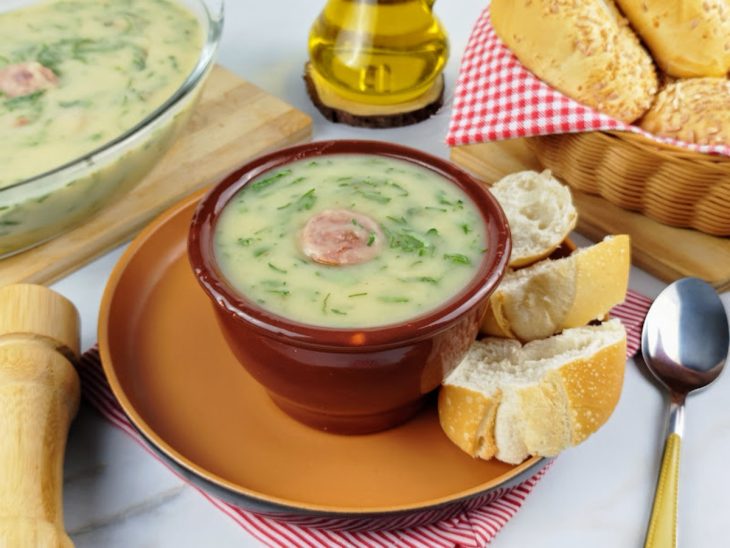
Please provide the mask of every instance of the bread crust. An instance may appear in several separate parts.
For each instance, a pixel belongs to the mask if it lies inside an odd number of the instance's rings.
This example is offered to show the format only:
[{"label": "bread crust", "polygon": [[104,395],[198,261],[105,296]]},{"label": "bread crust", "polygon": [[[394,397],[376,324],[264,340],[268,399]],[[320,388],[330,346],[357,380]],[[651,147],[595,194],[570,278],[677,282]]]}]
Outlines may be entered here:
[{"label": "bread crust", "polygon": [[439,419],[444,431],[451,441],[464,451],[472,456],[488,460],[496,456],[496,445],[494,437],[494,429],[497,409],[501,399],[500,390],[489,397],[479,392],[465,387],[450,385],[447,390],[445,385],[439,392],[438,401]]},{"label": "bread crust", "polygon": [[619,7],[652,52],[653,57],[662,70],[674,77],[685,78],[709,76],[724,77],[730,69],[730,5],[727,0],[617,0]]},{"label": "bread crust", "polygon": [[656,135],[669,137],[691,143],[711,145],[723,145],[730,146],[730,81],[724,78],[696,78],[698,79],[679,80],[668,85],[658,94],[655,103],[640,122],[642,128]]},{"label": "bread crust", "polygon": [[587,360],[575,360],[567,363],[558,369],[548,371],[540,382],[517,390],[520,408],[518,417],[509,417],[518,423],[512,426],[517,429],[524,443],[520,453],[500,451],[500,438],[496,438],[497,458],[515,465],[531,455],[554,457],[565,449],[582,442],[601,427],[608,419],[619,401],[624,378],[626,345],[625,340],[602,349]]},{"label": "bread crust", "polygon": [[562,259],[542,261],[519,271],[508,272],[500,285],[491,296],[488,307],[480,327],[482,333],[494,336],[516,338],[524,342],[547,337],[568,328],[584,325],[593,320],[604,318],[611,308],[624,300],[628,286],[630,267],[630,241],[628,235],[616,235]]},{"label": "bread crust", "polygon": [[559,374],[567,396],[571,422],[571,445],[576,445],[598,430],[608,419],[618,403],[622,389],[624,376],[626,356],[626,338],[617,343],[602,349],[590,359],[590,365],[577,360],[551,373]]},{"label": "bread crust", "polygon": [[[492,394],[484,394],[477,389],[449,383],[448,379],[439,392],[439,418],[444,431],[451,441],[472,457],[487,459],[495,457],[505,462],[517,464],[529,456],[554,456],[565,449],[580,443],[605,424],[619,401],[623,383],[626,355],[626,336],[602,346],[591,355],[570,359],[556,367],[548,369],[535,382],[510,382],[499,387]],[[485,362],[481,366],[488,369],[491,364]]]},{"label": "bread crust", "polygon": [[526,67],[551,86],[582,103],[629,124],[640,117],[650,106],[657,89],[657,77],[652,60],[611,0],[492,0],[490,10],[494,29],[500,38]]},{"label": "bread crust", "polygon": [[623,302],[627,293],[631,262],[630,238],[627,234],[611,236],[575,255],[576,263],[575,291],[573,305],[561,322],[559,330],[585,325],[593,320],[604,318],[613,307]]},{"label": "bread crust", "polygon": [[523,441],[522,452],[518,453],[501,451],[497,453],[497,457],[507,462],[514,463],[519,463],[531,454],[543,456],[554,456],[571,445],[572,433],[570,427],[570,419],[571,411],[569,407],[565,389],[561,382],[561,376],[559,372],[551,371],[537,384],[518,389],[519,407],[519,415],[514,426],[518,431]]}]

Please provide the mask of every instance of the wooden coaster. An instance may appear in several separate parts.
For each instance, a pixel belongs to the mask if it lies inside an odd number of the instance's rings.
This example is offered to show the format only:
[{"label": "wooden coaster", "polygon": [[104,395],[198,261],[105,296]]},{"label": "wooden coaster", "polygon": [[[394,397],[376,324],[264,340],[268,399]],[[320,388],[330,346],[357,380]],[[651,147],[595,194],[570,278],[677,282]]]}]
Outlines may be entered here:
[{"label": "wooden coaster", "polygon": [[444,84],[443,75],[439,76],[435,84],[422,95],[413,100],[393,105],[372,105],[351,101],[336,94],[317,71],[312,68],[311,63],[306,63],[304,78],[309,96],[313,103],[326,119],[336,123],[344,123],[352,126],[372,128],[382,128],[399,127],[414,124],[424,120],[436,113],[443,104]]}]

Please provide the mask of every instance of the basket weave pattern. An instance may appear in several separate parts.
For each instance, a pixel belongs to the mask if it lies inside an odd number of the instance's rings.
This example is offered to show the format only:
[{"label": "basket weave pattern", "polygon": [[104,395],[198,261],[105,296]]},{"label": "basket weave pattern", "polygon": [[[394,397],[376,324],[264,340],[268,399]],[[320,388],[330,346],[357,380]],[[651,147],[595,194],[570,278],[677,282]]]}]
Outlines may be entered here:
[{"label": "basket weave pattern", "polygon": [[571,186],[587,193],[599,195],[614,204],[629,210],[638,211],[653,219],[672,226],[693,228],[713,235],[730,236],[730,158],[699,153],[653,142],[640,135],[624,132],[585,132],[533,137],[528,139],[529,145],[543,165]]}]

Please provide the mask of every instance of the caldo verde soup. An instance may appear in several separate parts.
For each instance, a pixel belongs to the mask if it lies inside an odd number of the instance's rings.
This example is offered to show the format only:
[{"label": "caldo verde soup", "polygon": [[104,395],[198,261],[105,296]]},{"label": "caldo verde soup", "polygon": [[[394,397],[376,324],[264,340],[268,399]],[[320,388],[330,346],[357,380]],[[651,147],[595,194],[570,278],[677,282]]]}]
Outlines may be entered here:
[{"label": "caldo verde soup", "polygon": [[292,163],[268,172],[247,183],[226,205],[216,224],[214,238],[216,258],[223,275],[237,291],[272,312],[292,320],[313,325],[340,327],[369,327],[398,322],[429,312],[460,292],[474,276],[486,249],[486,232],[482,216],[464,193],[438,174],[410,162],[373,155],[335,154]]},{"label": "caldo verde soup", "polygon": [[202,45],[202,31],[195,16],[171,0],[51,0],[27,8],[0,14],[0,188],[41,173],[76,159],[130,129],[157,108],[177,90],[196,64]]}]

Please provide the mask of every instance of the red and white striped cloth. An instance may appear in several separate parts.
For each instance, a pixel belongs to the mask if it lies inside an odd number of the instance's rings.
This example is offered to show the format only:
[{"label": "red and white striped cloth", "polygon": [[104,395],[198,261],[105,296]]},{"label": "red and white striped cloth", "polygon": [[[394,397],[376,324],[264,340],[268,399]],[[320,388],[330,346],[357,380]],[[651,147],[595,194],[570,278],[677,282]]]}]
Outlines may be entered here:
[{"label": "red and white striped cloth", "polygon": [[[306,527],[282,522],[242,510],[215,497],[195,487],[207,500],[237,523],[248,533],[267,546],[277,546],[319,548],[342,547],[371,548],[390,547],[427,548],[438,547],[449,548],[454,546],[481,547],[489,543],[499,531],[520,508],[527,496],[548,468],[546,467],[519,485],[508,489],[485,504],[467,511],[455,517],[428,525],[397,530],[379,531],[336,531],[313,527]],[[144,448],[154,457],[164,463],[147,445],[129,421],[111,391],[103,372],[97,348],[93,348],[83,355],[79,370],[84,398],[113,424],[121,429]],[[627,357],[633,356],[639,347],[642,325],[651,301],[638,293],[629,291],[626,301],[612,310],[612,316],[622,319],[627,331]],[[180,479],[187,480],[171,469]]]},{"label": "red and white striped cloth", "polygon": [[700,152],[730,156],[730,147],[718,145],[698,145],[667,138],[658,137],[596,111],[564,95],[543,82],[523,66],[510,50],[503,44],[494,31],[487,6],[482,13],[473,30],[463,57],[454,97],[450,124],[446,140],[449,146],[481,143],[522,137],[601,130],[628,131],[641,134],[653,140]]}]

